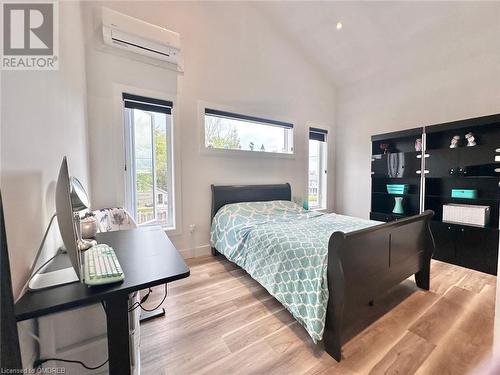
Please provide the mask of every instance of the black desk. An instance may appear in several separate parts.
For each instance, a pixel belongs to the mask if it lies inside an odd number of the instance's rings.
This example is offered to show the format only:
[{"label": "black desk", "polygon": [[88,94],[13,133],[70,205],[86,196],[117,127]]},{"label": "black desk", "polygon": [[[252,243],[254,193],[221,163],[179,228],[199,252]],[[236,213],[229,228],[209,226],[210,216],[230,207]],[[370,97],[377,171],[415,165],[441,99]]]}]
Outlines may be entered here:
[{"label": "black desk", "polygon": [[114,249],[125,275],[123,282],[90,288],[86,285],[81,283],[72,283],[34,292],[28,292],[16,303],[15,308],[16,319],[20,321],[102,301],[106,303],[109,364],[110,374],[130,374],[130,368],[128,309],[128,297],[132,292],[167,283],[189,276],[190,272],[183,259],[177,251],[163,230],[159,228],[141,228],[129,230],[101,233],[97,235],[97,243],[106,243]]}]

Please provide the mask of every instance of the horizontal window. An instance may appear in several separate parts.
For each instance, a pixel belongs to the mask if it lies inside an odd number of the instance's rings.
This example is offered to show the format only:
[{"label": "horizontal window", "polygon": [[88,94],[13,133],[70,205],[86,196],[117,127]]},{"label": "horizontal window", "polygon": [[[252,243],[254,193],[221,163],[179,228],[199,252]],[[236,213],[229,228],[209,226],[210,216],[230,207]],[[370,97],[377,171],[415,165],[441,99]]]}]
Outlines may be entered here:
[{"label": "horizontal window", "polygon": [[205,109],[205,147],[215,149],[239,150],[261,152],[293,154],[293,124],[274,120],[265,119],[257,117],[210,109]]}]

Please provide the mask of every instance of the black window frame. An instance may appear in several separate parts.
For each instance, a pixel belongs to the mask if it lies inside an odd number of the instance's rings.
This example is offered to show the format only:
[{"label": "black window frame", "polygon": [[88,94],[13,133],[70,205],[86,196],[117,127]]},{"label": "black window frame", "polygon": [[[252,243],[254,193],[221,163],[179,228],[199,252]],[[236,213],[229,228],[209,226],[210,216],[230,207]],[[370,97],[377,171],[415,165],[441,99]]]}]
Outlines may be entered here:
[{"label": "black window frame", "polygon": [[323,129],[315,128],[311,127],[310,129],[309,127],[309,140],[314,140],[322,142],[327,142],[327,137],[328,131]]},{"label": "black window frame", "polygon": [[122,98],[124,102],[124,108],[138,109],[148,111],[163,113],[171,115],[172,114],[173,102],[159,99],[152,98],[136,95],[126,93],[122,93]]},{"label": "black window frame", "polygon": [[294,125],[291,123],[275,120],[269,119],[253,116],[241,114],[209,108],[205,108],[205,116],[207,115],[212,116],[229,119],[246,121],[255,123],[276,126],[288,129],[293,129]]}]

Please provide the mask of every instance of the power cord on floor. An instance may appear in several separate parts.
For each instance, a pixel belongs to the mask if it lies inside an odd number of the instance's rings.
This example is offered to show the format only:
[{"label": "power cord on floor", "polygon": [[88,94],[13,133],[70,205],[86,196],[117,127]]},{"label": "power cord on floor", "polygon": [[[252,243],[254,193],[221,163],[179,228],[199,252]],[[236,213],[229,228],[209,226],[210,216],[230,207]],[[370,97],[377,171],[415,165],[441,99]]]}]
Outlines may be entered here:
[{"label": "power cord on floor", "polygon": [[39,359],[34,362],[33,366],[35,369],[42,365],[44,363],[48,361],[54,361],[78,364],[84,367],[85,369],[90,370],[96,370],[106,365],[109,361],[109,359],[97,366],[89,366],[82,362],[83,361],[57,358],[42,358],[44,359]]},{"label": "power cord on floor", "polygon": [[[67,359],[57,358],[41,358],[36,360],[35,360],[33,364],[33,368],[37,369],[38,368],[44,363],[50,361],[55,361],[78,364],[84,367],[85,369],[90,370],[96,370],[104,366],[109,362],[109,358],[101,364],[96,366],[91,366],[87,365],[83,362],[78,360]],[[101,304],[105,312],[106,312],[106,308],[105,304],[102,300]],[[37,341],[40,342],[38,338],[37,337]]]},{"label": "power cord on floor", "polygon": [[[34,361],[33,367],[36,369],[44,363],[48,361],[57,361],[62,362],[79,364],[88,370],[97,370],[105,365],[109,362],[109,358],[101,364],[97,366],[87,366],[84,362],[77,360],[66,359],[56,358],[42,358]],[[132,311],[140,307],[144,311],[149,312],[153,311],[157,309],[162,305],[165,300],[167,296],[167,289],[165,286],[165,292],[164,296],[162,300],[156,308],[150,309],[143,307],[142,304],[146,302],[153,290],[150,287],[146,295],[141,298],[140,302],[135,302],[128,311]],[[107,313],[106,308],[104,301],[101,301],[101,304],[105,312]]]}]

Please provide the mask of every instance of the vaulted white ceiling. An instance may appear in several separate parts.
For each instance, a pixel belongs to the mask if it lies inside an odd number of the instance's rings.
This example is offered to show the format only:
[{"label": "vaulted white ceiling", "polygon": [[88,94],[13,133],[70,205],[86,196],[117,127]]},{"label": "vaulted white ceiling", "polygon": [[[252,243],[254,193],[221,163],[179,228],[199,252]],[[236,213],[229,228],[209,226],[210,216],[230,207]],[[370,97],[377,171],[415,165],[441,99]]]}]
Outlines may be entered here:
[{"label": "vaulted white ceiling", "polygon": [[[336,86],[340,87],[379,75],[396,74],[400,76],[415,74],[422,71],[444,69],[447,65],[484,55],[490,55],[500,63],[500,2],[359,2],[256,2],[254,6],[297,46],[299,51],[331,80]],[[342,29],[337,31],[336,22],[342,22]]]}]

